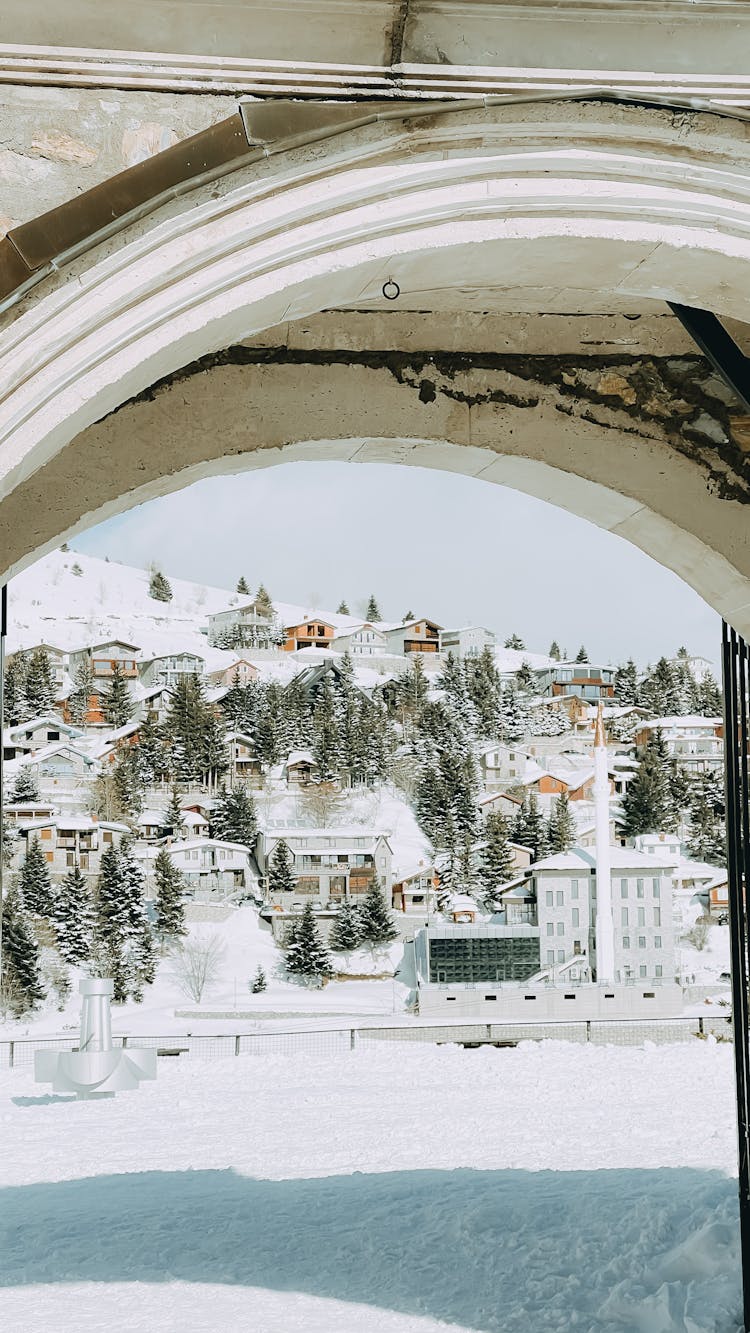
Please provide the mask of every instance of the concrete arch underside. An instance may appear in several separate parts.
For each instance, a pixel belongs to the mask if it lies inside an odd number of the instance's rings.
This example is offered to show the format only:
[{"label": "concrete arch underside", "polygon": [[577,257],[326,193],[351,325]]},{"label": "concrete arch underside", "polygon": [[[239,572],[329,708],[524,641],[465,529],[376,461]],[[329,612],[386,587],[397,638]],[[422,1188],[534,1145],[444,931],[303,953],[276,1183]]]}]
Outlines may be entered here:
[{"label": "concrete arch underside", "polygon": [[750,322],[750,140],[744,123],[704,114],[597,103],[473,107],[366,124],[311,144],[290,144],[143,217],[59,269],[4,317],[0,364],[0,575],[10,576],[60,539],[114,512],[207,474],[297,457],[380,458],[463,471],[544,497],[619,533],[680,574],[741,631],[750,635],[750,480],[740,413],[698,358],[589,356],[583,365],[549,355],[379,352],[327,347],[304,353],[246,345],[248,339],[326,309],[377,311],[386,279],[399,283],[402,303],[427,319],[473,292],[491,293],[495,310],[639,310],[670,299]]}]

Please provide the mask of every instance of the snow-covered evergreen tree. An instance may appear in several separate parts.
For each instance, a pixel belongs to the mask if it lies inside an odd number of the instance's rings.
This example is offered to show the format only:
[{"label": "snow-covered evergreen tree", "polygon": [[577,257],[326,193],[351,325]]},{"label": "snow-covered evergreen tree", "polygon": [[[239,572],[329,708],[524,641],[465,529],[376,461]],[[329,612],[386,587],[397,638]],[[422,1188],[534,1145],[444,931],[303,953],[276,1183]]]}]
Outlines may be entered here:
[{"label": "snow-covered evergreen tree", "polygon": [[163,602],[168,602],[172,600],[173,594],[171,586],[165,575],[155,567],[152,566],[149,583],[149,596],[154,599]]},{"label": "snow-covered evergreen tree", "polygon": [[47,651],[41,647],[32,652],[28,661],[25,686],[26,699],[32,716],[37,716],[47,712],[53,707],[57,696],[57,692]]},{"label": "snow-covered evergreen tree", "polygon": [[17,774],[10,792],[10,803],[38,802],[39,798],[39,790],[37,780],[33,770],[29,765],[24,765]]},{"label": "snow-covered evergreen tree", "polygon": [[350,614],[349,608],[346,601],[342,600],[339,605],[337,609],[337,614],[349,616]]},{"label": "snow-covered evergreen tree", "polygon": [[561,650],[556,640],[553,640],[548,650],[548,655],[552,660],[559,661],[561,660]]},{"label": "snow-covered evergreen tree", "polygon": [[509,638],[504,641],[504,648],[520,651],[524,650],[525,646],[524,642],[518,634],[514,633]]},{"label": "snow-covered evergreen tree", "polygon": [[0,1005],[18,1017],[34,1009],[45,998],[40,972],[38,947],[24,908],[23,900],[17,883],[13,883],[3,899],[2,910],[3,971]]},{"label": "snow-covered evergreen tree", "polygon": [[261,583],[258,588],[255,599],[258,613],[263,616],[271,617],[274,613],[273,603],[269,594],[263,583]]},{"label": "snow-covered evergreen tree", "polygon": [[186,888],[183,876],[174,863],[167,849],[163,847],[159,851],[154,862],[155,908],[155,930],[162,940],[173,940],[186,934],[185,917],[185,906]]},{"label": "snow-covered evergreen tree", "polygon": [[524,659],[520,667],[515,674],[515,678],[517,689],[524,692],[529,693],[533,692],[535,681],[535,677],[532,669],[528,661]]},{"label": "snow-covered evergreen tree", "polygon": [[584,645],[581,645],[574,661],[579,664],[588,663],[589,659],[588,653]]},{"label": "snow-covered evergreen tree", "polygon": [[4,677],[4,713],[6,725],[15,725],[30,718],[32,713],[26,694],[26,682],[28,666],[28,655],[19,650],[7,659]]},{"label": "snow-covered evergreen tree", "polygon": [[696,710],[701,716],[708,717],[722,716],[723,700],[721,689],[711,672],[707,670],[696,687]]},{"label": "snow-covered evergreen tree", "polygon": [[485,645],[478,658],[467,659],[464,665],[467,690],[475,711],[477,734],[479,738],[495,739],[500,736],[502,717],[502,682],[496,663],[495,655],[489,646]]},{"label": "snow-covered evergreen tree", "polygon": [[513,850],[510,845],[510,823],[501,812],[491,812],[486,818],[483,831],[484,845],[481,855],[479,867],[479,892],[482,900],[490,910],[495,904],[497,889],[513,877],[516,869]]},{"label": "snow-covered evergreen tree", "polygon": [[395,927],[392,914],[387,904],[381,884],[375,878],[363,899],[358,911],[361,942],[373,948],[382,947],[398,938],[398,932]]},{"label": "snow-covered evergreen tree", "polygon": [[639,697],[639,682],[637,668],[632,658],[623,665],[618,666],[615,671],[614,680],[615,699],[618,705],[622,707],[637,705]]},{"label": "snow-covered evergreen tree", "polygon": [[724,866],[726,862],[725,797],[723,783],[719,774],[706,770],[695,778],[690,799],[690,833],[688,846],[689,854],[697,860]]},{"label": "snow-covered evergreen tree", "polygon": [[258,831],[257,814],[252,796],[244,787],[236,786],[229,790],[225,789],[221,790],[211,815],[210,825],[212,837],[246,846],[250,852],[254,851]]},{"label": "snow-covered evergreen tree", "polygon": [[244,576],[240,576],[236,588],[237,593],[242,595],[249,596],[250,592],[250,588]]},{"label": "snow-covered evergreen tree", "polygon": [[629,783],[622,802],[624,831],[628,837],[665,830],[670,822],[670,800],[661,733],[657,732],[639,754],[639,766]]},{"label": "snow-covered evergreen tree", "polygon": [[171,789],[169,803],[164,816],[165,827],[169,830],[173,838],[180,838],[183,824],[184,813],[181,806],[181,794],[179,788],[174,784]]},{"label": "snow-covered evergreen tree", "polygon": [[93,905],[87,882],[79,867],[75,866],[60,883],[55,904],[55,917],[58,950],[64,961],[70,964],[80,964],[91,956],[94,930],[94,914]]},{"label": "snow-covered evergreen tree", "polygon": [[329,673],[325,674],[317,695],[313,715],[313,753],[320,778],[323,782],[336,779],[341,767],[341,753],[339,732],[337,722],[335,697]]},{"label": "snow-covered evergreen tree", "polygon": [[319,982],[332,974],[332,963],[316,922],[312,905],[308,901],[299,920],[295,925],[293,936],[286,949],[285,960],[288,973]]},{"label": "snow-covered evergreen tree", "polygon": [[548,839],[549,849],[552,854],[562,853],[566,852],[576,844],[576,824],[570,809],[568,794],[564,791],[554,803],[549,820],[548,831]]},{"label": "snow-covered evergreen tree", "polygon": [[117,729],[123,726],[132,718],[134,706],[127,682],[119,662],[115,660],[112,669],[111,677],[101,695],[101,704],[102,712],[107,723],[112,727]]},{"label": "snow-covered evergreen tree", "polygon": [[269,859],[268,884],[271,893],[292,892],[296,886],[297,878],[294,872],[294,865],[290,848],[284,839],[280,839],[276,845]]},{"label": "snow-covered evergreen tree", "polygon": [[38,837],[34,836],[28,839],[26,854],[22,863],[18,879],[21,901],[26,911],[32,915],[53,920],[55,915],[55,892],[51,881],[48,863]]},{"label": "snow-covered evergreen tree", "polygon": [[261,964],[259,964],[253,977],[250,988],[252,993],[256,994],[264,992],[267,988],[267,981],[265,972]]},{"label": "snow-covered evergreen tree", "polygon": [[349,953],[358,948],[362,940],[362,931],[359,910],[351,899],[344,899],[340,904],[337,915],[332,925],[329,937],[329,946],[335,952]]},{"label": "snow-covered evergreen tree", "polygon": [[73,681],[73,688],[67,699],[67,707],[70,720],[75,726],[84,726],[87,720],[91,704],[91,698],[93,691],[93,674],[90,661],[86,658],[81,661],[76,669]]},{"label": "snow-covered evergreen tree", "polygon": [[380,622],[382,617],[378,603],[374,593],[370,593],[365,615],[368,622]]},{"label": "snow-covered evergreen tree", "polygon": [[532,853],[532,861],[537,862],[549,853],[549,840],[546,822],[539,809],[537,794],[534,790],[525,792],[520,809],[513,822],[513,840],[530,849]]}]

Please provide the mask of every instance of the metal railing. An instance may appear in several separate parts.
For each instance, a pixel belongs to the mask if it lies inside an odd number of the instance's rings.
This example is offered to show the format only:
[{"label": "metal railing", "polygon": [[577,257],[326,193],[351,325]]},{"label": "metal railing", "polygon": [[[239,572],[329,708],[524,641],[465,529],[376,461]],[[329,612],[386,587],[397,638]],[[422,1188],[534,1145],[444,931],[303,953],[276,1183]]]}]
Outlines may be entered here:
[{"label": "metal railing", "polygon": [[[221,1034],[116,1035],[113,1039],[115,1045],[154,1048],[163,1059],[179,1057],[209,1060],[248,1055],[335,1055],[384,1043],[410,1043],[511,1046],[523,1041],[555,1040],[583,1044],[638,1046],[647,1041],[662,1045],[711,1037],[725,1041],[732,1041],[731,1016],[714,1015],[663,1020],[591,1020],[540,1022],[495,1022],[416,1024],[400,1026],[325,1028]],[[63,1037],[0,1040],[0,1069],[29,1069],[33,1064],[35,1050],[75,1050],[78,1036]]]}]

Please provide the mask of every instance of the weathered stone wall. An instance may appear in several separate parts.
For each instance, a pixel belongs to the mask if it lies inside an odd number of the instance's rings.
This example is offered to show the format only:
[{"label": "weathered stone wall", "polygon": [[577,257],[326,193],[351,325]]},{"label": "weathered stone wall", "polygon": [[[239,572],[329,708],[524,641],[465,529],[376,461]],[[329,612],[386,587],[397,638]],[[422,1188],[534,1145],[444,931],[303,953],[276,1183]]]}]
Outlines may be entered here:
[{"label": "weathered stone wall", "polygon": [[236,112],[236,97],[198,96],[157,93],[0,85],[0,235],[73,197],[121,171]]}]

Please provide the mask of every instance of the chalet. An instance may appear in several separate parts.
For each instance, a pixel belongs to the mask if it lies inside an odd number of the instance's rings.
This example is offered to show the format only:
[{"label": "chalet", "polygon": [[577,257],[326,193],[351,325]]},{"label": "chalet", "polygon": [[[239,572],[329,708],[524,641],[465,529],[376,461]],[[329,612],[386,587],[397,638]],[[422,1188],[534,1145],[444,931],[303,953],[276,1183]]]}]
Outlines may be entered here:
[{"label": "chalet", "polygon": [[562,695],[573,695],[586,702],[596,702],[614,697],[614,669],[589,663],[555,663],[536,672],[538,693],[545,697],[554,697]]},{"label": "chalet", "polygon": [[412,653],[424,653],[437,654],[440,649],[440,640],[441,626],[426,619],[418,619],[391,626],[383,625],[388,652],[398,655],[406,655]]},{"label": "chalet", "polygon": [[409,869],[393,882],[391,899],[393,909],[407,915],[423,917],[437,911],[437,893],[439,881],[434,867],[422,861],[418,866]]},{"label": "chalet", "polygon": [[63,721],[59,715],[49,713],[8,728],[3,737],[3,758],[9,761],[24,755],[28,755],[50,744],[65,740],[72,741],[84,736],[82,730]]},{"label": "chalet", "polygon": [[205,660],[197,654],[188,651],[141,660],[138,664],[139,677],[143,686],[149,688],[162,685],[172,690],[179,682],[192,677],[202,679],[205,669]]},{"label": "chalet", "polygon": [[476,803],[480,816],[483,820],[493,813],[500,813],[507,819],[513,819],[521,807],[521,799],[499,790],[485,792],[476,798]]},{"label": "chalet", "polygon": [[710,916],[723,920],[727,919],[729,908],[728,878],[725,871],[706,886],[708,898],[708,911]]},{"label": "chalet", "polygon": [[37,837],[53,877],[63,877],[76,866],[85,874],[93,877],[100,873],[102,852],[108,847],[119,844],[123,836],[129,832],[127,825],[109,821],[100,821],[87,815],[64,814],[50,817],[40,820],[36,819],[18,824],[18,834],[24,855],[30,838]]},{"label": "chalet", "polygon": [[250,648],[267,649],[278,643],[279,634],[278,623],[274,612],[270,613],[265,605],[254,599],[208,617],[208,639],[210,644],[217,647]]},{"label": "chalet", "polygon": [[496,645],[496,635],[485,627],[472,626],[455,629],[443,629],[440,633],[440,651],[445,653],[452,652],[454,656],[461,658],[474,658],[479,657],[486,647],[493,651]]},{"label": "chalet", "polygon": [[528,754],[514,745],[494,744],[485,748],[479,753],[478,758],[483,785],[487,792],[523,782],[528,762]]},{"label": "chalet", "polygon": [[[251,880],[250,854],[247,847],[241,844],[205,837],[193,837],[183,841],[176,841],[169,844],[167,850],[176,868],[180,871],[192,893],[206,893],[211,895],[228,896],[248,886]],[[152,896],[153,888],[149,871],[157,854],[156,847],[142,848],[139,855],[147,870],[147,893]]]},{"label": "chalet", "polygon": [[50,796],[53,790],[71,791],[76,787],[93,780],[96,775],[96,762],[93,757],[67,743],[54,743],[33,753],[20,762],[29,767],[34,774],[40,791],[43,796]]},{"label": "chalet", "polygon": [[[265,888],[265,899],[268,904],[286,906],[310,901],[323,906],[331,901],[335,905],[345,898],[357,898],[367,893],[377,879],[388,897],[391,891],[391,847],[386,833],[355,825],[348,827],[313,828],[269,827],[259,833],[256,857]],[[282,840],[286,843],[292,856],[296,886],[290,891],[276,892],[270,888],[268,877],[271,857],[276,846]]]},{"label": "chalet", "polygon": [[[27,660],[37,651],[43,651],[46,655],[49,662],[51,676],[56,690],[60,691],[64,687],[68,656],[65,651],[58,647],[43,641],[18,650]],[[9,653],[7,659],[9,664],[17,653]]]},{"label": "chalet", "polygon": [[139,841],[154,842],[163,837],[167,831],[166,815],[164,811],[149,809],[144,809],[136,821]]},{"label": "chalet", "polygon": [[53,802],[35,801],[21,801],[13,802],[3,806],[3,816],[7,825],[16,825],[26,822],[44,820],[52,817],[54,813],[54,806]]},{"label": "chalet", "polygon": [[284,626],[284,640],[281,645],[282,649],[287,652],[299,651],[308,647],[325,648],[331,648],[337,631],[333,625],[317,617],[305,618],[301,623]]},{"label": "chalet", "polygon": [[318,779],[318,769],[313,753],[308,750],[297,750],[290,753],[284,767],[284,775],[288,786],[306,786]]},{"label": "chalet", "polygon": [[257,665],[245,658],[237,658],[228,666],[220,668],[207,674],[207,682],[212,686],[229,689],[235,682],[243,687],[256,680],[259,674]]},{"label": "chalet", "polygon": [[707,772],[719,773],[722,769],[724,749],[723,741],[724,731],[723,720],[718,717],[704,717],[697,715],[667,716],[643,721],[635,733],[636,744],[643,747],[656,731],[660,731],[669,755],[675,758],[690,772],[697,775]]},{"label": "chalet", "polygon": [[230,773],[232,783],[238,779],[256,779],[262,776],[262,768],[261,761],[257,758],[255,740],[251,736],[236,730],[231,730],[224,736],[228,754]]},{"label": "chalet", "polygon": [[357,658],[382,656],[389,651],[385,633],[375,625],[369,623],[365,623],[359,627],[351,630],[339,631],[332,640],[331,647],[335,650],[343,653],[348,651],[352,657]]},{"label": "chalet", "polygon": [[86,662],[90,667],[94,682],[107,682],[111,677],[116,665],[127,680],[135,681],[138,677],[138,659],[139,647],[119,640],[108,640],[72,651],[69,658],[70,675],[74,676],[79,666]]},{"label": "chalet", "polygon": [[133,697],[135,715],[141,723],[147,719],[161,725],[167,717],[172,697],[172,693],[165,685],[161,684],[142,691]]}]

